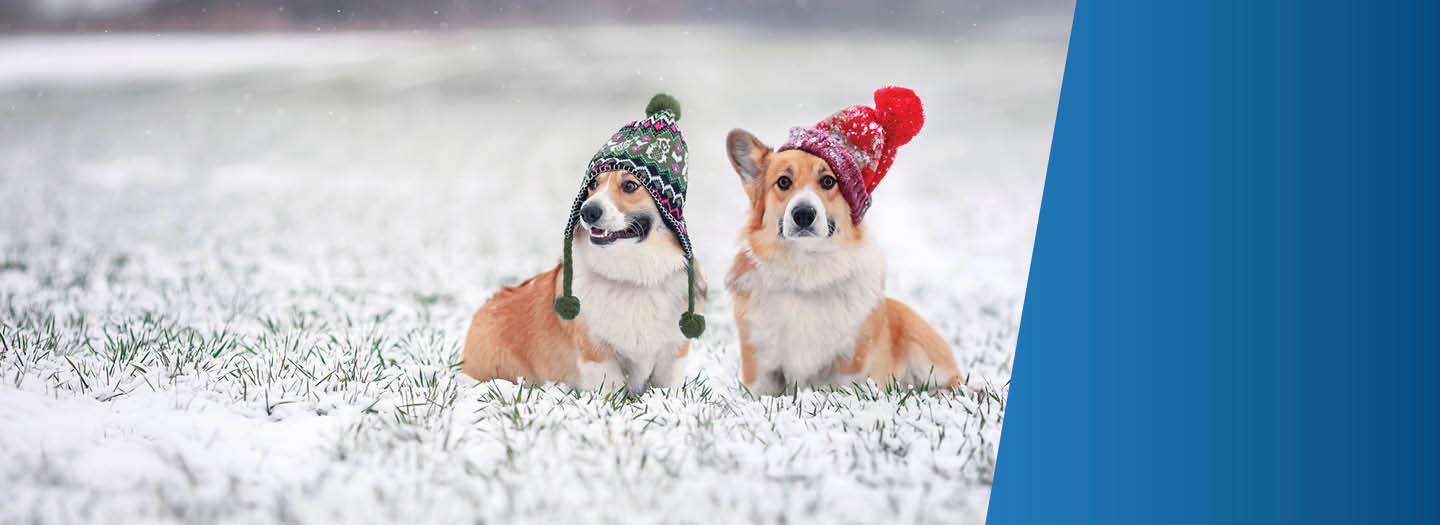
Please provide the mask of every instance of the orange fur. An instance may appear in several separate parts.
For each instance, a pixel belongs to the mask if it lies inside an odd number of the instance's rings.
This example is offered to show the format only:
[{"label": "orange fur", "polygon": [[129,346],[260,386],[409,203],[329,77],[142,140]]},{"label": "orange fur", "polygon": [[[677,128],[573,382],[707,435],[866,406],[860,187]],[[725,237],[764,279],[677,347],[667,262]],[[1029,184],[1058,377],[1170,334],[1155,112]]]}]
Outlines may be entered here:
[{"label": "orange fur", "polygon": [[[827,163],[819,157],[800,150],[774,152],[746,132],[734,130],[726,140],[732,165],[741,176],[742,186],[750,201],[749,213],[741,232],[741,243],[749,249],[736,254],[725,283],[733,298],[735,319],[741,347],[742,380],[753,387],[763,371],[758,369],[755,344],[747,337],[749,319],[753,316],[766,316],[766,312],[751,311],[751,291],[736,285],[744,276],[756,270],[756,261],[772,261],[787,258],[789,251],[779,236],[779,224],[789,198],[796,190],[811,189],[819,194],[827,212],[837,219],[835,235],[839,242],[858,244],[863,240],[864,230],[850,223],[850,207],[837,188],[825,188],[819,183],[828,175],[834,175]],[[852,352],[834,361],[821,375],[830,377],[862,375],[884,385],[896,378],[954,388],[961,379],[950,345],[932,326],[907,306],[897,300],[887,298],[878,304],[861,326]],[[776,183],[781,176],[790,178],[790,187],[784,190]],[[931,369],[936,382],[929,381]],[[808,378],[823,381],[828,377]],[[793,381],[807,378],[786,378]]]},{"label": "orange fur", "polygon": [[[565,321],[554,312],[553,305],[561,290],[561,266],[557,266],[516,286],[504,288],[493,295],[473,316],[462,352],[461,371],[479,380],[502,379],[514,381],[523,376],[534,383],[554,381],[573,384],[579,379],[579,362],[597,363],[618,360],[617,354],[609,346],[593,337],[587,327],[585,310],[575,320]],[[595,186],[587,190],[587,197],[598,192],[610,192],[610,197],[620,209],[654,208],[654,203],[643,188],[627,193],[621,189],[624,182],[637,180],[629,172],[613,171],[597,175]],[[681,249],[679,241],[660,224],[656,224],[660,235],[654,240],[665,243],[679,253]],[[697,307],[702,303],[705,291],[703,276],[697,273]],[[588,242],[589,235],[577,224],[573,243]],[[683,358],[689,352],[689,340],[677,346],[675,359]]]},{"label": "orange fur", "polygon": [[737,254],[726,279],[726,284],[732,295],[732,307],[741,349],[742,365],[742,381],[748,385],[753,385],[757,379],[758,371],[755,355],[755,348],[749,341],[747,334],[748,329],[745,320],[750,316],[749,305],[749,292],[736,286],[734,281],[749,272],[754,270],[754,264],[744,252]]},{"label": "orange fur", "polygon": [[563,321],[553,312],[553,302],[558,293],[561,267],[557,266],[517,286],[504,288],[491,297],[473,316],[463,352],[462,372],[480,380],[499,379],[515,380],[522,376],[538,382],[549,381],[572,382],[576,380],[576,365],[579,359],[596,362],[613,358],[608,349],[590,339],[583,320]]},{"label": "orange fur", "polygon": [[[905,377],[910,364],[916,360],[933,366],[941,387],[954,388],[960,381],[956,362],[948,344],[927,322],[906,305],[892,298],[887,298],[870,316],[860,334],[854,354],[836,361],[827,372],[833,375],[854,375],[863,373],[880,384],[885,384],[895,377]],[[919,375],[920,382],[936,383],[929,375]]]}]

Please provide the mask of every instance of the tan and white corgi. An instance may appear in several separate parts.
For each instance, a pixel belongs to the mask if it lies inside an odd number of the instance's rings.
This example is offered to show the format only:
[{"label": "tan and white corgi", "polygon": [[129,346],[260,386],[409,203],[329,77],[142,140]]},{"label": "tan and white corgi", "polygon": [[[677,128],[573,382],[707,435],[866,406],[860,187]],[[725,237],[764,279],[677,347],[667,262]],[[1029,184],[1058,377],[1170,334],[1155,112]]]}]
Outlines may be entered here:
[{"label": "tan and white corgi", "polygon": [[[570,212],[563,262],[555,268],[493,295],[473,316],[463,351],[461,371],[479,380],[525,378],[532,382],[558,382],[584,389],[612,391],[623,386],[638,394],[651,387],[674,387],[683,380],[690,337],[697,337],[703,329],[703,319],[695,311],[704,292],[703,276],[697,276],[681,211],[685,190],[685,145],[674,125],[679,115],[678,103],[659,94],[647,108],[647,118],[624,127],[592,159],[583,185]],[[678,331],[675,313],[682,312]]]},{"label": "tan and white corgi", "polygon": [[618,170],[600,174],[591,184],[574,233],[574,290],[585,308],[576,319],[567,322],[551,309],[561,290],[562,269],[559,265],[516,286],[504,288],[493,296],[474,314],[464,347],[462,371],[479,380],[525,378],[533,382],[555,381],[590,390],[613,390],[625,384],[631,392],[642,392],[649,386],[676,387],[683,377],[689,342],[675,327],[674,313],[686,309],[687,278],[685,257],[678,240],[661,226],[657,208],[632,174]]},{"label": "tan and white corgi", "polygon": [[725,281],[734,303],[734,313],[741,344],[743,382],[756,394],[775,394],[789,385],[845,385],[870,378],[883,385],[897,379],[902,385],[953,387],[962,380],[949,344],[928,323],[902,302],[884,297],[885,259],[844,194],[840,173],[826,159],[798,147],[775,152],[749,133],[736,129],[727,136],[727,151],[751,204],[739,238],[740,247]]}]

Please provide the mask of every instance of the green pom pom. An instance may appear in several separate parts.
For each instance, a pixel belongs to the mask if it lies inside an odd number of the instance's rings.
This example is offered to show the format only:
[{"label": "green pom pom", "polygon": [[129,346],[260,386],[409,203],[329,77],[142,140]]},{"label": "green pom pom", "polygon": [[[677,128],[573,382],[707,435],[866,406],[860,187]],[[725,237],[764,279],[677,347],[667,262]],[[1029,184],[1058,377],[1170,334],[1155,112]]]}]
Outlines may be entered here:
[{"label": "green pom pom", "polygon": [[554,303],[554,311],[562,318],[566,320],[572,320],[577,316],[580,309],[580,302],[577,297],[565,295],[557,297]]},{"label": "green pom pom", "polygon": [[681,316],[679,324],[683,335],[691,339],[698,338],[703,332],[705,328],[705,321],[702,315],[690,312],[684,312]]},{"label": "green pom pom", "polygon": [[674,119],[679,120],[681,115],[680,105],[676,99],[670,95],[663,93],[658,93],[652,97],[645,109],[645,115],[648,116],[661,111],[668,111],[673,114]]}]

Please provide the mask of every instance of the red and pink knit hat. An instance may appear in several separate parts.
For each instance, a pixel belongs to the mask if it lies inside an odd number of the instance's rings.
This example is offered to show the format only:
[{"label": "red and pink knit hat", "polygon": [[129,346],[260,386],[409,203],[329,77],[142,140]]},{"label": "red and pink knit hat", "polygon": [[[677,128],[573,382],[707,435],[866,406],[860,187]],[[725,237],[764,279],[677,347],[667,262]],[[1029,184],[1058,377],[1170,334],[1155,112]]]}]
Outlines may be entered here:
[{"label": "red and pink knit hat", "polygon": [[923,126],[924,118],[921,102],[912,90],[901,87],[885,87],[874,92],[875,107],[852,106],[836,113],[809,128],[799,127],[791,129],[789,139],[777,151],[799,149],[820,157],[835,171],[844,197],[851,208],[852,222],[858,225],[869,207],[872,193],[887,173],[894,159],[897,148],[909,142]]}]

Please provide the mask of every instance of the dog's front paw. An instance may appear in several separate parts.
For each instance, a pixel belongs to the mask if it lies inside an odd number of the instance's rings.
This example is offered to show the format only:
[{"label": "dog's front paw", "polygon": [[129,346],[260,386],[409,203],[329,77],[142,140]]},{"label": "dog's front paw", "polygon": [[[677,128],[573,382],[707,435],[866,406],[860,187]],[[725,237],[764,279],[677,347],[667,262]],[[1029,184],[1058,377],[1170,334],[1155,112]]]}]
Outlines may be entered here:
[{"label": "dog's front paw", "polygon": [[583,390],[594,391],[604,393],[614,392],[628,386],[626,378],[619,364],[614,361],[592,362],[582,360],[578,366],[578,376],[575,386]]},{"label": "dog's front paw", "polygon": [[778,395],[784,392],[787,385],[786,377],[781,370],[775,370],[768,373],[758,374],[754,382],[745,385],[753,395],[760,396],[773,396]]}]

